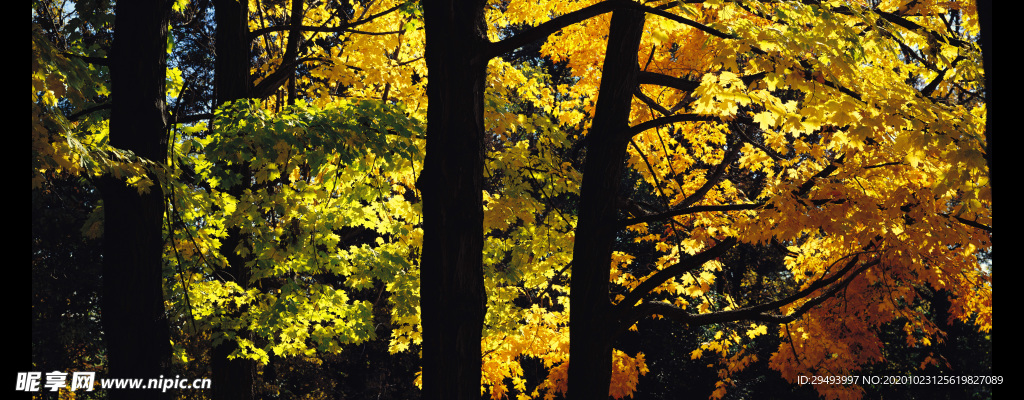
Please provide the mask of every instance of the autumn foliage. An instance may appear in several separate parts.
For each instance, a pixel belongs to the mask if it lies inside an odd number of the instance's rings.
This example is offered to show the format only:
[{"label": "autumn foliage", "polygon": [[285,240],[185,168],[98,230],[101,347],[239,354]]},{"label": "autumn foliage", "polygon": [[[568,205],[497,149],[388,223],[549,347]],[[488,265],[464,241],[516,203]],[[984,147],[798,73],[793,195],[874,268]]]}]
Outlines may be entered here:
[{"label": "autumn foliage", "polygon": [[[607,268],[607,324],[608,344],[652,318],[677,320],[697,345],[679,351],[716,371],[710,398],[722,398],[742,384],[736,377],[758,363],[795,386],[800,376],[854,375],[891,361],[896,348],[933,349],[912,361],[923,371],[949,364],[937,349],[951,338],[945,330],[954,320],[986,334],[992,330],[992,193],[986,149],[984,77],[975,4],[968,0],[792,1],[649,1],[542,0],[485,2],[480,14],[488,42],[482,111],[482,268],[487,307],[482,331],[480,393],[492,399],[570,397],[570,298],[586,289],[570,286],[574,270]],[[157,186],[164,194],[163,292],[178,365],[209,361],[210,354],[193,343],[237,342],[236,357],[254,360],[261,370],[278,369],[284,358],[319,363],[371,343],[386,343],[387,357],[422,351],[420,266],[424,248],[423,171],[427,148],[430,71],[426,70],[423,7],[404,1],[310,2],[250,0],[247,9],[253,97],[211,107],[212,84],[198,77],[213,64],[186,57],[189,44],[168,45],[168,159],[148,160],[109,145],[109,71],[97,58],[105,57],[111,10],[82,1],[69,8],[34,1],[32,46],[33,192],[52,193],[58,180],[79,176],[85,188],[102,176],[118,176],[142,194]],[[586,178],[603,179],[584,167],[605,139],[621,145],[621,176],[610,213],[596,223],[614,233],[613,246],[586,250],[605,253],[611,265],[580,265],[573,253],[590,194],[580,191]],[[606,134],[595,126],[607,65],[627,56],[612,52],[608,37],[612,16],[629,11],[643,14],[632,73],[627,128]],[[647,354],[611,350],[609,396],[620,399],[642,393],[641,377],[654,371]],[[176,1],[173,34],[182,44],[209,15],[205,2]],[[825,399],[857,399],[867,392],[860,385],[820,385],[813,388]],[[245,260],[246,283],[229,276],[227,251]],[[103,221],[94,212],[81,228],[87,238],[103,237]],[[234,250],[222,247],[233,228],[243,238]],[[268,392],[284,387],[261,375]],[[402,378],[420,385],[419,371]]]}]

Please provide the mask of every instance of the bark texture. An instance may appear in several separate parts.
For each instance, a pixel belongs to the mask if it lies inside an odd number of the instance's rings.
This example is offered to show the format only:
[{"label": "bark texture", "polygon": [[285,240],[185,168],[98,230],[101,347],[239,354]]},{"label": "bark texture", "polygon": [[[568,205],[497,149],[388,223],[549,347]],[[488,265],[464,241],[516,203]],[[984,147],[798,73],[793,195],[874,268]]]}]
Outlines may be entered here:
[{"label": "bark texture", "polygon": [[[171,354],[169,328],[162,295],[162,240],[163,196],[159,183],[151,187],[149,193],[141,195],[123,180],[112,176],[103,176],[97,183],[104,200],[104,235],[102,321],[108,352],[108,374],[110,378],[156,378],[169,372]],[[165,76],[166,64],[166,39],[170,5],[162,1],[117,2],[113,46],[110,58],[112,105],[109,134],[111,146],[134,152],[138,156],[157,162],[164,162],[166,158]],[[169,398],[169,394],[156,391],[110,390],[110,399],[143,398]]]},{"label": "bark texture", "polygon": [[[250,71],[248,29],[248,3],[231,0],[214,0],[215,18],[217,25],[216,37],[215,80],[216,99],[218,106],[228,102],[249,98],[252,94]],[[236,341],[224,341],[211,350],[211,375],[213,400],[250,400],[255,398],[256,361],[242,358],[228,359],[229,355],[239,348]],[[220,278],[237,283],[241,288],[248,288],[251,274],[245,263],[245,259],[234,250],[245,241],[239,227],[228,228],[228,234],[221,246],[220,252],[227,258],[226,274],[222,274]],[[228,193],[236,198],[240,198],[247,183],[248,165],[233,165],[234,171],[243,175],[242,183],[228,189]],[[241,316],[245,309],[229,310],[233,317]],[[241,329],[237,334],[251,338],[251,333]]]},{"label": "bark texture", "polygon": [[423,195],[424,241],[421,262],[421,312],[423,332],[422,363],[422,391],[424,399],[479,399],[481,379],[481,339],[486,303],[482,266],[483,235],[482,184],[483,170],[484,100],[486,29],[483,23],[483,1],[458,2],[450,0],[423,0],[426,35],[425,57],[428,69],[428,112],[426,152],[424,168],[417,184]]},{"label": "bark texture", "polygon": [[611,258],[617,227],[619,190],[629,138],[622,134],[628,129],[630,107],[639,72],[637,57],[644,21],[644,12],[620,8],[612,13],[607,49],[592,128],[586,138],[586,157],[581,192],[571,280],[570,312],[570,360],[568,376],[568,396],[572,399],[608,399],[611,379],[612,351],[616,323],[609,297],[609,289]]}]

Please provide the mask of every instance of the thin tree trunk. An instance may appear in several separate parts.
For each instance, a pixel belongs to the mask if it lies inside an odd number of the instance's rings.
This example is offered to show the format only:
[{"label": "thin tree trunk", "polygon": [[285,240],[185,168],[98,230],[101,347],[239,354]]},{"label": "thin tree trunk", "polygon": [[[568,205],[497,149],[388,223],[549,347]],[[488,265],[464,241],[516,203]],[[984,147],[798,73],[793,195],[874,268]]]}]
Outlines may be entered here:
[{"label": "thin tree trunk", "polygon": [[587,135],[587,148],[575,240],[570,299],[570,360],[568,376],[568,396],[573,399],[608,399],[611,378],[612,350],[615,322],[611,316],[611,303],[609,297],[610,267],[618,217],[617,202],[628,142],[621,133],[628,128],[632,94],[637,85],[638,68],[637,54],[642,34],[644,13],[632,10],[616,10],[612,16],[600,90],[591,131]]},{"label": "thin tree trunk", "polygon": [[428,68],[427,96],[429,101],[425,166],[417,185],[423,193],[424,240],[421,264],[421,312],[423,332],[422,369],[422,392],[425,399],[479,399],[481,379],[481,340],[486,301],[482,270],[483,230],[482,192],[483,162],[483,99],[487,60],[483,55],[486,41],[482,1],[460,2],[449,0],[423,0],[426,35],[425,57]]},{"label": "thin tree trunk", "polygon": [[[161,188],[155,177],[148,193],[141,195],[123,180],[107,175],[97,181],[104,200],[104,236],[102,322],[107,347],[108,373],[109,378],[158,378],[169,371],[171,351],[169,329],[162,293],[162,240],[163,197]],[[110,119],[110,144],[152,161],[163,162],[166,158],[165,78],[166,62],[166,39],[170,5],[162,1],[117,2],[113,47],[110,60],[111,84],[114,99]],[[169,398],[169,394],[151,391],[110,390],[111,400],[143,396],[147,398]]]},{"label": "thin tree trunk", "polygon": [[241,3],[236,0],[214,0],[216,28],[215,39],[216,48],[215,61],[215,88],[217,105],[227,102],[250,97],[252,90],[250,78],[248,27],[248,8],[247,3]]},{"label": "thin tree trunk", "polygon": [[[227,102],[249,98],[251,94],[248,29],[248,3],[231,0],[214,0],[216,28],[215,90],[218,107]],[[212,397],[217,400],[251,400],[255,398],[256,361],[243,358],[227,359],[238,347],[237,342],[228,340],[214,347],[211,352]],[[224,279],[234,282],[243,288],[247,288],[251,273],[245,265],[245,259],[234,250],[244,240],[239,227],[230,227],[220,250],[228,262]],[[228,189],[228,193],[236,198],[240,198],[249,180],[244,178],[241,183]],[[248,176],[248,167],[244,165],[235,165],[236,172]],[[244,310],[231,310],[231,315],[235,317],[241,316]],[[246,329],[237,332],[240,337],[252,336]]]}]

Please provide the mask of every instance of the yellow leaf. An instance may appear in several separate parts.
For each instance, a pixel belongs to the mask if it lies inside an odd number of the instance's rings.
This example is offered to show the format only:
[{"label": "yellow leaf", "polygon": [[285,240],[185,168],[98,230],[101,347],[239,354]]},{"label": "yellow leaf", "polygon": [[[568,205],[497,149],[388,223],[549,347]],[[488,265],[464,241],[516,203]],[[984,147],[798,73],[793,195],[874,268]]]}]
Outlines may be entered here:
[{"label": "yellow leaf", "polygon": [[655,44],[660,45],[665,42],[668,41],[668,36],[664,31],[658,30],[654,30],[652,33],[652,40]]}]

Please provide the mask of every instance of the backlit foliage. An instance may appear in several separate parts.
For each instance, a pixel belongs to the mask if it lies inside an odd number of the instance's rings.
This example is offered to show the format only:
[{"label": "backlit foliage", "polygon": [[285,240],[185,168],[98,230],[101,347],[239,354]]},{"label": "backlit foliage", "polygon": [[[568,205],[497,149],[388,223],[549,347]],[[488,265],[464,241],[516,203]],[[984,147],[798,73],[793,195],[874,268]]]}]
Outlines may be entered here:
[{"label": "backlit foliage", "polygon": [[[415,2],[404,0],[385,0],[381,1],[318,1],[305,3],[301,23],[306,29],[300,30],[299,52],[296,56],[296,88],[309,103],[321,106],[334,102],[339,97],[391,100],[398,99],[411,109],[419,109],[425,101],[424,91],[426,72],[423,57],[423,34],[421,18]],[[258,36],[253,42],[253,50],[263,55],[253,67],[253,76],[268,77],[282,66],[290,39],[288,27],[296,22],[291,19],[291,2],[249,0],[249,30]],[[286,93],[282,87],[276,96],[272,96],[267,100],[281,99]],[[261,84],[258,78],[253,84]]]},{"label": "backlit foliage", "polygon": [[[735,383],[733,376],[753,363],[767,363],[793,384],[800,375],[853,375],[866,366],[885,361],[882,326],[902,326],[907,347],[930,347],[948,338],[930,319],[929,292],[951,293],[950,316],[988,332],[992,325],[991,264],[981,261],[991,249],[991,191],[983,153],[986,116],[974,4],[964,1],[675,1],[640,2],[665,15],[648,14],[638,55],[642,83],[633,100],[627,162],[628,198],[622,199],[620,245],[612,257],[613,303],[658,304],[679,312],[708,316],[767,305],[760,314],[691,329],[702,344],[685,352],[718,372],[712,398],[723,398]],[[390,310],[390,352],[415,351],[420,342],[418,265],[422,234],[416,179],[422,167],[422,117],[426,108],[422,21],[417,3],[398,0],[305,3],[300,20],[294,20],[290,1],[248,1],[255,86],[289,68],[295,94],[285,84],[260,100],[235,102],[219,108],[209,122],[176,125],[171,131],[171,160],[142,160],[106,145],[106,68],[69,55],[103,57],[102,39],[82,40],[86,35],[47,36],[39,25],[32,28],[33,189],[55,174],[127,176],[143,192],[159,178],[167,196],[165,270],[168,305],[180,324],[195,326],[217,342],[234,339],[242,345],[238,355],[267,363],[271,356],[314,357],[377,337],[372,302],[355,299],[358,292],[383,287]],[[493,399],[556,398],[567,390],[569,297],[583,146],[598,99],[610,13],[567,26],[546,39],[533,59],[494,58],[490,63],[484,115],[487,127],[484,266],[489,305],[484,328],[481,392]],[[726,286],[727,263],[716,258],[666,280],[640,296],[628,296],[655,275],[732,238],[746,245],[784,249],[786,259],[770,277],[748,270],[736,288]],[[486,10],[487,33],[495,42],[598,1],[491,1]],[[631,397],[648,368],[644,356],[615,349],[610,394],[616,398]],[[226,276],[220,246],[233,226],[247,238],[235,251],[245,259],[252,276],[245,289]],[[83,15],[66,31],[108,32],[110,14],[101,10]],[[852,399],[864,394],[861,387],[818,385],[822,397]],[[769,336],[780,338],[777,350],[759,357],[749,344]],[[179,97],[189,79],[171,68],[168,98]],[[293,24],[302,25],[296,54],[287,54]],[[546,371],[535,380],[524,372],[526,362],[540,362]],[[94,215],[84,230],[93,237],[103,232]],[[670,122],[672,115],[701,115],[700,122]],[[243,187],[239,197],[228,194],[231,187]]]},{"label": "backlit foliage", "polygon": [[[928,319],[921,292],[955,291],[952,316],[987,331],[991,328],[990,265],[978,262],[990,245],[991,212],[987,170],[983,156],[985,106],[981,101],[980,51],[974,41],[978,29],[972,2],[702,2],[648,2],[692,23],[649,14],[639,52],[640,70],[677,79],[667,84],[651,79],[633,101],[632,125],[684,113],[717,117],[717,121],[665,124],[634,134],[629,149],[629,167],[639,175],[632,210],[623,210],[636,242],[649,243],[659,255],[650,265],[636,266],[630,254],[613,255],[613,283],[632,290],[649,276],[732,236],[745,243],[788,247],[785,267],[794,290],[809,292],[772,310],[780,317],[799,310],[799,318],[782,325],[728,323],[693,354],[699,358],[715,352],[724,365],[714,399],[727,393],[730,375],[757,358],[742,351],[746,342],[764,334],[779,335],[783,343],[768,362],[792,383],[798,375],[850,375],[864,365],[883,361],[878,328],[895,320],[906,323],[907,346],[926,346],[945,339]],[[566,62],[577,82],[570,87],[552,88],[555,97],[577,100],[580,108],[547,108],[569,126],[587,127],[576,113],[592,114],[603,57],[607,15],[563,29],[546,41],[541,52],[555,62]],[[653,297],[698,314],[741,309],[756,304],[716,288],[723,265],[714,259],[695,270],[669,280],[652,290]],[[513,3],[492,9],[488,20],[496,27],[544,22],[548,17],[588,5],[551,1],[536,7]],[[841,296],[833,295],[808,311],[800,306],[826,292],[816,283],[845,275]],[[824,397],[858,397],[859,387],[818,387]],[[525,90],[534,98],[546,99],[546,89]],[[615,374],[612,392],[626,377]]]},{"label": "backlit foliage", "polygon": [[[339,352],[342,345],[375,338],[370,302],[350,300],[349,291],[369,289],[376,282],[386,282],[392,307],[392,321],[397,327],[391,338],[395,352],[418,340],[418,272],[414,255],[422,236],[417,209],[403,197],[413,187],[415,160],[420,159],[419,124],[391,106],[378,102],[358,102],[320,109],[300,104],[274,114],[260,109],[253,103],[242,101],[218,110],[212,134],[183,143],[180,152],[198,151],[190,165],[203,181],[200,190],[177,186],[172,216],[179,225],[166,257],[173,264],[202,262],[202,273],[177,276],[176,290],[188,289],[192,314],[215,332],[214,341],[237,338],[233,334],[242,327],[257,333],[265,342],[259,345],[238,336],[244,356],[266,363],[271,352],[279,356],[313,355],[318,351]],[[248,290],[223,277],[226,257],[218,251],[229,227],[238,227],[246,239],[235,251],[245,258],[251,275]],[[231,166],[248,164],[251,182],[239,199],[229,194],[230,187],[241,184],[242,176]],[[367,242],[352,241],[355,236],[374,237]]]}]

